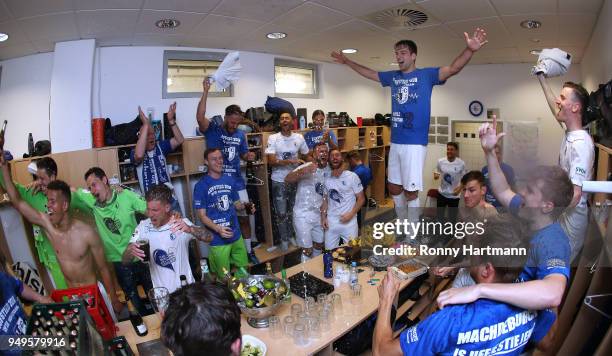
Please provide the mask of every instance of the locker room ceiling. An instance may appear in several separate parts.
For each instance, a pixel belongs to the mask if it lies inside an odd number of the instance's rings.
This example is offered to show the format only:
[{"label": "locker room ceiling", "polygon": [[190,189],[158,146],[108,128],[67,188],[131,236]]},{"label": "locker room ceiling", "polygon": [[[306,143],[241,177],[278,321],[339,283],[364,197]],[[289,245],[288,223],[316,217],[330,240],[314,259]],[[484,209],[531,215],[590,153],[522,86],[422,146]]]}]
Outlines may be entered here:
[{"label": "locker room ceiling", "polygon": [[[463,31],[471,32],[477,25],[486,28],[490,43],[472,59],[471,64],[535,62],[536,57],[528,52],[534,49],[558,47],[574,54],[574,62],[579,62],[587,46],[603,4],[601,0],[313,0],[0,0],[0,32],[9,33],[9,40],[0,44],[0,60],[53,51],[55,42],[95,38],[98,46],[177,46],[244,50],[283,55],[330,62],[329,52],[344,48],[357,48],[358,52],[349,56],[356,61],[379,70],[393,68],[393,44],[399,39],[413,39],[419,47],[418,66],[448,65],[464,46]],[[155,21],[166,18],[178,19],[182,25],[168,31],[156,28]],[[419,20],[421,15],[414,10],[427,14],[426,23],[414,26],[391,26],[404,23],[406,19]],[[529,30],[519,27],[523,20],[536,20],[543,23],[539,29]],[[416,17],[383,17],[381,22],[376,16],[389,8],[386,14],[407,13]],[[271,32],[285,32],[287,37],[281,40],[269,40],[265,35]]]}]

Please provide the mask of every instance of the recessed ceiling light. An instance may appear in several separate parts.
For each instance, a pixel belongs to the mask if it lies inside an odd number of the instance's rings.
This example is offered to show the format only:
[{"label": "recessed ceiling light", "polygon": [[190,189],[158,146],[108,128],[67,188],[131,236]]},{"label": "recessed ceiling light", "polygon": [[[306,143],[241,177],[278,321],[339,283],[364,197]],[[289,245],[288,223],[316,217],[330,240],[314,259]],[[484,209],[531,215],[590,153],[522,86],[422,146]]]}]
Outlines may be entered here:
[{"label": "recessed ceiling light", "polygon": [[353,48],[345,48],[347,49],[342,49],[342,53],[348,54],[352,54],[358,52],[358,50]]},{"label": "recessed ceiling light", "polygon": [[286,35],[288,34],[281,32],[272,32],[270,33],[269,33],[265,36],[269,39],[282,39],[288,36]]},{"label": "recessed ceiling light", "polygon": [[0,42],[4,42],[4,41],[8,40],[9,37],[8,34],[4,33],[0,33]]},{"label": "recessed ceiling light", "polygon": [[537,29],[541,27],[542,23],[536,20],[525,20],[520,23],[520,26],[526,29]]},{"label": "recessed ceiling light", "polygon": [[164,29],[173,29],[179,26],[180,26],[180,21],[175,19],[163,19],[156,21],[155,25],[159,28]]},{"label": "recessed ceiling light", "polygon": [[529,53],[533,55],[539,55],[541,51],[542,50],[535,49],[531,49]]}]

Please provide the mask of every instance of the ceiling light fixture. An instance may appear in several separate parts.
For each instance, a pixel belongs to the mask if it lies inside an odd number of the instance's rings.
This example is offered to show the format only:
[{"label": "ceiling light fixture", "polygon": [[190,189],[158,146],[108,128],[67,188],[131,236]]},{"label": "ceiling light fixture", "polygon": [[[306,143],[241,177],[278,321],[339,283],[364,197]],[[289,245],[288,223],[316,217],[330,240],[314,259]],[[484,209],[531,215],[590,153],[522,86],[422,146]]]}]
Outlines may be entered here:
[{"label": "ceiling light fixture", "polygon": [[179,26],[180,26],[180,21],[175,19],[163,19],[156,21],[155,26],[161,29],[173,29]]},{"label": "ceiling light fixture", "polygon": [[542,50],[535,49],[531,49],[529,53],[533,55],[539,55],[541,51]]},{"label": "ceiling light fixture", "polygon": [[7,41],[9,37],[8,34],[4,33],[0,33],[0,42],[3,42]]},{"label": "ceiling light fixture", "polygon": [[282,39],[288,36],[286,35],[288,34],[281,32],[273,32],[269,33],[265,36],[269,39],[273,39],[275,40],[279,39]]},{"label": "ceiling light fixture", "polygon": [[353,54],[358,52],[358,50],[353,48],[345,48],[347,49],[342,49],[342,51],[341,52],[345,54]]},{"label": "ceiling light fixture", "polygon": [[521,27],[527,29],[537,29],[541,27],[542,23],[536,20],[525,20],[520,23],[520,25]]}]

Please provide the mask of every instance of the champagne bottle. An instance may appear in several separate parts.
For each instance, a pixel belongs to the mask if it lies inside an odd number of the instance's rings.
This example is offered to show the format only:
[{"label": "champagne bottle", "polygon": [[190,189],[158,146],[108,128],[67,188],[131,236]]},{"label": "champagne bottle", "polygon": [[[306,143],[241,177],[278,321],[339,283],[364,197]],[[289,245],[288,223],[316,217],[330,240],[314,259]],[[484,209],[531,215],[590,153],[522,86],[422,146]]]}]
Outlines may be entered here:
[{"label": "champagne bottle", "polygon": [[291,299],[290,282],[288,278],[287,279],[287,274],[285,269],[284,267],[281,271],[282,280],[285,285],[286,291],[285,289],[285,294],[283,297],[282,302],[285,304],[291,303]]},{"label": "champagne bottle", "polygon": [[138,312],[135,308],[130,300],[129,299],[127,303],[130,316],[130,320],[135,331],[138,336],[142,337],[148,334],[148,330],[142,318]]}]

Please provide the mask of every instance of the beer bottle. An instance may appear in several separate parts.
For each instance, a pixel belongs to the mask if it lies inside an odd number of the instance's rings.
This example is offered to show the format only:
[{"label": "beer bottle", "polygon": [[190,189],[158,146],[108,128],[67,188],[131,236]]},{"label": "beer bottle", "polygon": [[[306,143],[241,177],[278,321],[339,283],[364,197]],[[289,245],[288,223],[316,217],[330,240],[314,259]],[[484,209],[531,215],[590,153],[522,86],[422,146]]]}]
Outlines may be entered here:
[{"label": "beer bottle", "polygon": [[142,318],[130,300],[128,300],[127,304],[130,316],[130,320],[133,327],[137,335],[142,337],[148,334],[148,330]]}]

